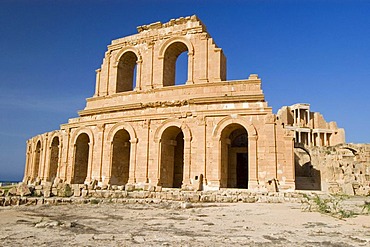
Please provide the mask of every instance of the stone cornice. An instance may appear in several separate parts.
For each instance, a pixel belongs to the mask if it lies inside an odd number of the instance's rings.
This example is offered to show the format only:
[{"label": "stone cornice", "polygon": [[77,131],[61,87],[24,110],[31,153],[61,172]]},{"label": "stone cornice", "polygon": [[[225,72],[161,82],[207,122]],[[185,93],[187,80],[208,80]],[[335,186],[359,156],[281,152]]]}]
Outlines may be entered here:
[{"label": "stone cornice", "polygon": [[[132,122],[140,121],[144,121],[148,119],[152,120],[161,120],[168,119],[168,113],[151,113],[153,114],[138,115],[118,116],[112,117],[107,115],[103,117],[100,115],[97,117],[86,115],[87,118],[83,118],[78,121],[74,122],[74,121],[61,125],[61,128],[74,128],[82,126],[95,126],[98,124],[105,124],[116,123],[120,121],[126,121],[123,119],[128,119]],[[264,107],[256,109],[252,108],[248,109],[243,109],[244,114],[240,114],[240,109],[216,110],[198,110],[196,114],[204,116],[204,118],[213,117],[223,117],[228,116],[232,114],[237,114],[241,116],[245,116],[266,115],[272,112],[272,107]],[[173,115],[173,117],[178,118],[183,118],[182,113],[178,112]],[[104,112],[103,114],[108,114],[112,112]]]},{"label": "stone cornice", "polygon": [[137,91],[131,91],[118,93],[106,96],[96,96],[89,98],[86,99],[87,102],[90,102],[102,100],[110,98],[118,97],[135,94],[147,94],[159,92],[171,91],[176,90],[180,90],[196,88],[207,87],[207,88],[216,87],[230,86],[240,84],[244,84],[248,86],[252,86],[253,85],[257,86],[257,90],[255,88],[251,94],[257,95],[259,94],[254,92],[258,91],[262,92],[260,88],[261,80],[259,79],[250,80],[252,79],[246,79],[248,80],[243,80],[221,81],[205,83],[202,83],[183,85],[170,86],[159,88],[147,90]]},{"label": "stone cornice", "polygon": [[256,94],[258,95],[252,94],[254,95],[229,96],[213,97],[205,97],[195,98],[187,100],[160,101],[142,103],[138,103],[122,105],[114,106],[102,107],[91,109],[79,111],[78,113],[81,117],[86,116],[104,113],[108,113],[122,111],[134,110],[146,108],[174,107],[178,107],[186,105],[195,104],[210,104],[231,103],[254,102],[264,101],[264,94]]}]

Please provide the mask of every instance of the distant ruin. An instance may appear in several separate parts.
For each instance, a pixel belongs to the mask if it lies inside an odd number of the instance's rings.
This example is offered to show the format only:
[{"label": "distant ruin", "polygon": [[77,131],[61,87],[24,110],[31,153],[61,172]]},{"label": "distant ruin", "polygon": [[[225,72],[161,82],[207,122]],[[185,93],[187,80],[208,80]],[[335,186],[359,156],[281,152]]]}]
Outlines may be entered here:
[{"label": "distant ruin", "polygon": [[[226,81],[226,57],[208,33],[204,24],[195,16],[169,20],[164,24],[158,22],[138,27],[139,33],[112,41],[105,54],[101,67],[96,70],[96,87],[94,97],[88,98],[85,109],[79,112],[79,117],[71,119],[58,130],[36,136],[27,141],[27,150],[24,183],[51,183],[55,181],[71,184],[89,184],[95,182],[101,186],[155,186],[163,188],[180,188],[184,190],[218,190],[222,188],[236,188],[260,191],[273,189],[281,191],[298,189],[321,190],[338,193],[342,192],[349,193],[349,183],[354,192],[369,191],[370,157],[370,145],[346,145],[344,130],[337,127],[335,123],[327,123],[319,113],[311,113],[308,104],[298,104],[281,108],[276,116],[265,100],[259,76],[252,73],[247,79]],[[176,62],[182,53],[187,54],[187,80],[180,85],[176,82]]]}]

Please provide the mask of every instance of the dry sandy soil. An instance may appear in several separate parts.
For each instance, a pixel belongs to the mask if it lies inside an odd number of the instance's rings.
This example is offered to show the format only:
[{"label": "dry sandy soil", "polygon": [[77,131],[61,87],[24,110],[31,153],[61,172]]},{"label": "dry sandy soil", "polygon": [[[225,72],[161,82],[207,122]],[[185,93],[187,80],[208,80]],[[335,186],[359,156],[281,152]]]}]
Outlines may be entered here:
[{"label": "dry sandy soil", "polygon": [[184,208],[184,203],[176,202],[163,202],[154,204],[77,204],[61,205],[22,206],[0,208],[0,246],[148,246],[278,246],[370,246],[370,216],[361,215],[343,220],[315,212],[305,212],[301,210],[301,204],[297,203],[270,204],[264,203],[236,203],[232,204],[194,203],[188,208]]}]

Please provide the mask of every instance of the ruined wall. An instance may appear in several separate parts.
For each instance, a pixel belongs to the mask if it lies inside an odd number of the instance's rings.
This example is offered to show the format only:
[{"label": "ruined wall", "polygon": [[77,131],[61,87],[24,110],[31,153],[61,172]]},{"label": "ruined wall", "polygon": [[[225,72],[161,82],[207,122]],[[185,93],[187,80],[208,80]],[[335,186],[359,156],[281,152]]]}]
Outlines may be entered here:
[{"label": "ruined wall", "polygon": [[300,147],[296,146],[295,151],[296,181],[296,189],[313,189],[320,190],[331,193],[353,195],[370,195],[370,144],[342,144],[330,147]]}]

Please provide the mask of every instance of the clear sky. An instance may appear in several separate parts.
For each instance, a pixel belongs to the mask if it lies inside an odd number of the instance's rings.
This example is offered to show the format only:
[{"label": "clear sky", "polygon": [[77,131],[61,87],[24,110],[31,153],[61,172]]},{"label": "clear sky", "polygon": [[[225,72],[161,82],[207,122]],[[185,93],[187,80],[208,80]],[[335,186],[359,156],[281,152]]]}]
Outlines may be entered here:
[{"label": "clear sky", "polygon": [[95,70],[100,67],[104,53],[111,40],[136,33],[137,26],[158,21],[166,22],[174,18],[196,14],[202,21],[218,46],[222,48],[227,58],[227,79],[246,79],[252,72],[260,75],[266,99],[275,113],[282,106],[297,103],[311,103],[311,110],[321,112],[327,121],[336,121],[339,127],[345,127],[347,142],[370,143],[370,1],[336,1],[332,0],[290,1],[286,0],[274,1],[261,0],[251,1],[208,1],[204,0],[122,1],[97,0],[81,1],[0,0],[0,180],[21,180],[24,172],[26,140],[36,135],[57,129],[70,118],[77,117],[77,111],[85,107],[85,98],[93,96],[95,83]]}]

